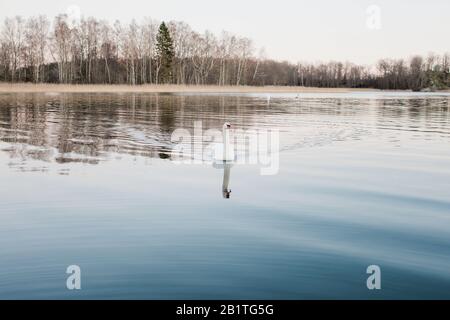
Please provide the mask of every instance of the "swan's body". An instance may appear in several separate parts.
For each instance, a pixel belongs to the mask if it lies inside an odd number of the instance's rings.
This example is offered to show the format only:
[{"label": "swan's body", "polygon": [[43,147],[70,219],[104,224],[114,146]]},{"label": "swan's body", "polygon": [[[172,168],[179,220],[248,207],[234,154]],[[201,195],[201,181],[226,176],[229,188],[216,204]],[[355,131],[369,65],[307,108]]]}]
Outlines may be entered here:
[{"label": "swan's body", "polygon": [[234,161],[235,157],[234,152],[234,147],[230,140],[231,140],[230,135],[230,130],[231,126],[228,122],[223,125],[223,142],[221,143],[217,143],[215,147],[214,154],[215,161]]}]

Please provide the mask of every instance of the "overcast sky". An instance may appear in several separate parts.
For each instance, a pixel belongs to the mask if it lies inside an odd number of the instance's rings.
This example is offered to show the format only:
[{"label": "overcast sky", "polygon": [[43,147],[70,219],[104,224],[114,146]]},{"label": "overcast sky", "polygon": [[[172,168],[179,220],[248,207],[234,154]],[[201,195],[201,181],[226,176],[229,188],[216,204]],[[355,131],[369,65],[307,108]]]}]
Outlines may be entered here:
[{"label": "overcast sky", "polygon": [[59,13],[74,12],[73,8],[78,8],[83,16],[91,16],[112,21],[116,19],[127,22],[134,18],[139,20],[146,16],[161,20],[181,20],[190,24],[194,30],[202,32],[207,29],[219,34],[222,29],[251,38],[258,47],[265,47],[267,56],[281,60],[298,61],[311,61],[345,60],[366,64],[371,64],[381,57],[408,57],[414,54],[426,54],[430,52],[442,53],[450,51],[450,0],[333,0],[253,0],[228,0],[224,1],[204,0],[128,0],[124,1],[102,0],[42,0],[36,1],[26,0],[0,0],[0,18],[17,15],[26,16],[42,14],[52,17]]}]

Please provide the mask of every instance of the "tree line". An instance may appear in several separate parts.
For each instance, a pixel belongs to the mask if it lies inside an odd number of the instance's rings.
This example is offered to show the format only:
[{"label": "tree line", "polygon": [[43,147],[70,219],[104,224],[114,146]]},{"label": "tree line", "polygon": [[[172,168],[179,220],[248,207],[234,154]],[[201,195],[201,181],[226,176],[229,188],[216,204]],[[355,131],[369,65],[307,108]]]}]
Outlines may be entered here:
[{"label": "tree line", "polygon": [[136,84],[229,85],[267,85],[399,89],[441,89],[450,87],[450,53],[439,55],[431,54],[427,57],[415,56],[409,59],[382,59],[374,66],[367,66],[346,62],[310,63],[293,63],[265,58],[264,49],[258,51],[250,39],[223,31],[219,36],[207,31],[201,33],[195,32],[186,22],[171,21],[166,24],[147,18],[138,24],[135,20],[126,25],[118,21],[111,23],[90,17],[74,20],[61,13],[52,22],[45,16],[38,16],[25,19],[20,17],[5,18],[0,29],[0,81],[9,82],[57,83],[76,84]]}]

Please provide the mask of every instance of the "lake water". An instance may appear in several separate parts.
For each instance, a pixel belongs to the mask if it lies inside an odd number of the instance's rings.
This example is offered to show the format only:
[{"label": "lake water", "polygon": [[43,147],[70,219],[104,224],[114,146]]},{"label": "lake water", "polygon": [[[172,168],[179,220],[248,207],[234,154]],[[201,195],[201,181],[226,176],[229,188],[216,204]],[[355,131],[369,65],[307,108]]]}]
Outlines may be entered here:
[{"label": "lake water", "polygon": [[[145,94],[0,94],[0,298],[124,299],[334,299],[338,298],[371,299],[450,298],[450,94],[379,93],[360,92],[332,94],[213,95]],[[207,163],[191,164],[174,161],[172,131],[182,127],[193,134],[195,121],[201,121],[203,129],[221,129],[225,121],[231,122],[233,129],[279,129],[279,169],[277,174],[262,176],[259,164],[233,164],[229,171],[230,199],[224,198],[222,187],[224,169]],[[381,269],[382,290],[368,290],[366,267],[377,264]],[[66,269],[70,264],[81,267],[81,290],[68,290]]]}]

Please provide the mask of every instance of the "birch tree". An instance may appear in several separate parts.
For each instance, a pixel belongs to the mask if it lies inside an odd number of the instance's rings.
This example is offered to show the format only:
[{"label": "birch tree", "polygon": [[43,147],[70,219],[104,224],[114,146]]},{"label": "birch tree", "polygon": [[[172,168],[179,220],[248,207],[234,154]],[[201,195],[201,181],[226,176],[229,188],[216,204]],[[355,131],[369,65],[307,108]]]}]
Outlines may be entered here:
[{"label": "birch tree", "polygon": [[8,60],[10,64],[9,68],[11,71],[11,81],[14,82],[17,80],[20,81],[20,62],[21,54],[23,49],[24,41],[24,21],[21,17],[17,16],[13,18],[6,18],[4,21],[2,36],[7,47],[7,51],[10,56]]}]

